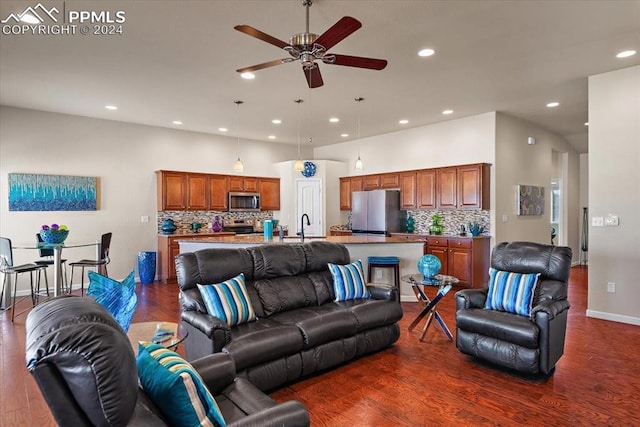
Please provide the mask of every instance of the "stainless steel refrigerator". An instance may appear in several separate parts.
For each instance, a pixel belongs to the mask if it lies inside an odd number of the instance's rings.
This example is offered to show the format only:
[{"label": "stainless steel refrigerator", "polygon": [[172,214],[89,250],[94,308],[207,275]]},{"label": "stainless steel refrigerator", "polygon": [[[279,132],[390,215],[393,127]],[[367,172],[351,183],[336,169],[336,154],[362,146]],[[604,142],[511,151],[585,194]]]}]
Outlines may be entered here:
[{"label": "stainless steel refrigerator", "polygon": [[352,193],[352,212],[351,227],[354,234],[358,234],[387,235],[392,232],[399,232],[404,230],[404,224],[406,216],[405,211],[400,211],[400,195],[398,190],[374,190],[372,191],[361,191]]}]

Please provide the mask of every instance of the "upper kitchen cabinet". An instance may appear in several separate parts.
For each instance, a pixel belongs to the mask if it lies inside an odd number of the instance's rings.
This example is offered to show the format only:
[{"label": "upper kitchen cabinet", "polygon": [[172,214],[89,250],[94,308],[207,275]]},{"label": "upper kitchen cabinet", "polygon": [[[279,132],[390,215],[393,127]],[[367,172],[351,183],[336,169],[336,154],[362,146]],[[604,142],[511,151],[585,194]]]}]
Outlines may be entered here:
[{"label": "upper kitchen cabinet", "polygon": [[362,178],[363,180],[363,188],[365,191],[379,189],[380,187],[380,175],[367,175]]},{"label": "upper kitchen cabinet", "polygon": [[417,209],[431,209],[436,208],[436,199],[437,195],[436,180],[436,169],[417,170],[416,176],[417,186],[416,191]]},{"label": "upper kitchen cabinet", "polygon": [[359,176],[353,177],[346,177],[340,178],[340,210],[351,210],[351,194],[356,191],[363,191],[364,189],[363,177]]},{"label": "upper kitchen cabinet", "polygon": [[410,172],[399,173],[400,194],[400,199],[401,209],[414,209],[417,207],[416,202],[416,187],[417,189],[416,180],[416,171]]},{"label": "upper kitchen cabinet", "polygon": [[186,210],[186,193],[187,189],[186,178],[186,174],[182,172],[160,171],[156,171],[157,183],[157,209],[161,211],[168,210]]},{"label": "upper kitchen cabinet", "polygon": [[389,173],[380,175],[380,189],[396,189],[400,188],[400,184],[399,173]]},{"label": "upper kitchen cabinet", "polygon": [[464,210],[485,209],[489,209],[490,203],[490,164],[472,164],[466,165],[437,169],[437,207],[444,209],[460,209]]},{"label": "upper kitchen cabinet", "polygon": [[207,210],[209,206],[209,186],[208,175],[204,174],[169,171],[157,171],[157,198],[158,210]]},{"label": "upper kitchen cabinet", "polygon": [[261,205],[261,210],[271,210],[275,211],[280,210],[280,178],[261,178],[259,186],[260,187]]},{"label": "upper kitchen cabinet", "polygon": [[259,193],[259,178],[253,177],[234,176],[230,176],[229,181],[229,191],[235,191],[254,192]]},{"label": "upper kitchen cabinet", "polygon": [[211,210],[226,211],[228,207],[228,198],[229,176],[225,175],[209,175],[209,209]]},{"label": "upper kitchen cabinet", "polygon": [[461,166],[457,167],[457,203],[458,209],[489,209],[490,203],[490,164],[477,164]]}]

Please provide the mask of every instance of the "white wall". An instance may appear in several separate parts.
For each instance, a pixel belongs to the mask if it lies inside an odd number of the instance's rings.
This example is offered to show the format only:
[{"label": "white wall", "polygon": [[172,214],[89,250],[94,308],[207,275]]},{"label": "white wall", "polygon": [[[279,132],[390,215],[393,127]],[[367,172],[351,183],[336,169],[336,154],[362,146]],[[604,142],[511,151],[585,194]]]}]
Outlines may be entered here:
[{"label": "white wall", "polygon": [[[102,233],[111,231],[113,235],[109,273],[114,278],[123,278],[135,267],[137,252],[145,250],[156,250],[156,183],[154,171],[161,169],[214,173],[233,174],[232,166],[236,156],[236,139],[171,129],[7,107],[0,107],[0,235],[11,238],[13,242],[33,242],[41,224],[54,222],[68,225],[70,229],[69,242],[96,241]],[[27,173],[94,176],[99,178],[99,210],[90,212],[8,212],[8,173]],[[245,166],[245,176],[279,176],[274,164],[296,157],[296,148],[288,145],[241,140],[240,154]],[[62,255],[71,261],[95,255],[95,249],[67,249]],[[37,258],[37,251],[16,250],[14,254],[17,263],[31,262]],[[150,223],[140,223],[142,214],[150,217]],[[28,287],[27,281],[21,282],[21,289]]]},{"label": "white wall", "polygon": [[[551,180],[555,177],[554,166],[554,152],[565,153],[566,178],[563,183],[565,187],[566,227],[566,244],[573,249],[574,260],[578,260],[579,250],[579,219],[582,212],[579,205],[579,185],[580,173],[579,156],[566,140],[531,123],[498,112],[496,130],[496,158],[495,173],[496,197],[495,216],[499,222],[495,228],[495,241],[530,241],[548,244],[550,240],[550,211],[548,201],[545,205],[545,213],[541,216],[517,216],[516,203],[517,199],[516,190],[519,184],[540,186],[545,187],[545,198],[549,198]],[[527,139],[530,135],[536,138],[536,145],[527,145]],[[559,159],[564,156],[558,156],[557,164],[564,163]],[[507,222],[503,222],[503,215],[507,215]]]},{"label": "white wall", "polygon": [[[589,287],[587,315],[640,325],[640,288],[639,284],[640,270],[640,66],[589,77],[589,150],[588,163],[589,179],[588,196],[590,221],[594,216],[603,217],[609,214],[619,215],[619,227],[589,227]],[[607,282],[615,282],[616,293],[607,293]]]}]

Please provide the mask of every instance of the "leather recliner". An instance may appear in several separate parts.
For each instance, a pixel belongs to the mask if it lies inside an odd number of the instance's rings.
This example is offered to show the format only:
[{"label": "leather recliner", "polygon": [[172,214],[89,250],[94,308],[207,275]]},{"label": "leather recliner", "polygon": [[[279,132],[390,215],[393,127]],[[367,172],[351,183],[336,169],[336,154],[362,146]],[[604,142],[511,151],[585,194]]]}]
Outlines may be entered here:
[{"label": "leather recliner", "polygon": [[[114,319],[102,306],[91,299],[72,296],[61,296],[39,305],[29,313],[26,323],[26,357],[27,367],[35,379],[58,425],[63,426],[122,426],[126,425],[145,426],[168,425],[162,414],[139,386],[135,356],[128,337]],[[191,362],[214,397],[228,426],[308,426],[310,422],[306,408],[299,401],[290,401],[278,404],[246,380],[235,376],[235,364],[228,354],[219,353]]]},{"label": "leather recliner", "polygon": [[531,375],[546,375],[552,372],[557,362],[563,354],[568,312],[570,305],[567,299],[567,291],[573,250],[567,247],[561,247],[529,242],[505,242],[497,245],[492,252],[491,267],[499,270],[520,273],[541,273],[534,295],[530,317],[484,308],[488,289],[468,289],[456,292],[456,346],[461,352],[503,367]]}]

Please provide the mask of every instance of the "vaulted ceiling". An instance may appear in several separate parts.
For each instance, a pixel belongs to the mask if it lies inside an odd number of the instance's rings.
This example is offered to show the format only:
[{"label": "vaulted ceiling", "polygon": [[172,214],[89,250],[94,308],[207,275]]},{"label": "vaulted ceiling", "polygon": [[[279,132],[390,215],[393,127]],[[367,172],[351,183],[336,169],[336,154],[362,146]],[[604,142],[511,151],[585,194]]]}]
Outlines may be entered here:
[{"label": "vaulted ceiling", "polygon": [[[117,11],[124,11],[122,34],[94,35],[94,24],[89,23],[89,34],[82,34],[79,21],[74,34],[56,35],[5,34],[0,35],[0,103],[4,105],[174,128],[267,141],[296,144],[300,120],[304,144],[313,135],[312,145],[326,145],[356,138],[358,117],[362,138],[497,110],[532,122],[565,137],[580,152],[587,152],[588,126],[588,76],[640,64],[640,53],[627,58],[615,58],[618,52],[631,49],[640,51],[640,1],[353,1],[315,0],[310,9],[310,32],[321,34],[345,15],[362,21],[362,27],[330,50],[335,53],[387,59],[389,64],[382,72],[320,63],[325,86],[309,89],[298,61],[257,71],[253,80],[241,79],[235,69],[288,56],[285,51],[234,30],[234,25],[247,24],[288,43],[290,36],[305,31],[305,11],[301,0],[271,1],[163,1],[159,2],[141,1],[47,1],[44,6],[59,8],[58,24],[67,25],[70,10],[108,11],[114,19]],[[3,20],[38,3],[1,1],[0,16]],[[423,48],[435,49],[435,55],[421,58],[416,53]],[[105,110],[105,105],[117,105],[116,111]],[[560,104],[554,108],[545,107],[552,100]],[[239,99],[245,102],[238,109],[233,101]],[[306,101],[298,107],[293,101],[300,98]],[[361,104],[354,101],[355,97],[366,98]],[[449,115],[441,114],[446,108],[454,111]],[[339,123],[329,123],[331,117],[339,118]],[[283,120],[279,125],[272,124],[273,119]]]}]

